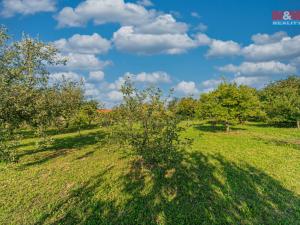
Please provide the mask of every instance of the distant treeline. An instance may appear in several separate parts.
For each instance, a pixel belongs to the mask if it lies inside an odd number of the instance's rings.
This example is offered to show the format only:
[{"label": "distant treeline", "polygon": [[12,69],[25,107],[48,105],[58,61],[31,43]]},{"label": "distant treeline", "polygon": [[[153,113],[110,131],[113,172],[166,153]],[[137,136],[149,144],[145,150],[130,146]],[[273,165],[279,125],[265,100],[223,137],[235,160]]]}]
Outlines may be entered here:
[{"label": "distant treeline", "polygon": [[227,130],[229,130],[230,125],[240,124],[246,121],[260,121],[283,126],[296,126],[300,128],[300,76],[290,76],[286,79],[275,81],[270,83],[262,89],[258,90],[254,88],[244,85],[238,85],[235,83],[229,83],[224,80],[215,90],[208,93],[202,94],[198,100],[190,97],[174,100],[170,105],[175,108],[177,115],[183,118],[195,118],[208,120],[213,124],[224,124]]}]

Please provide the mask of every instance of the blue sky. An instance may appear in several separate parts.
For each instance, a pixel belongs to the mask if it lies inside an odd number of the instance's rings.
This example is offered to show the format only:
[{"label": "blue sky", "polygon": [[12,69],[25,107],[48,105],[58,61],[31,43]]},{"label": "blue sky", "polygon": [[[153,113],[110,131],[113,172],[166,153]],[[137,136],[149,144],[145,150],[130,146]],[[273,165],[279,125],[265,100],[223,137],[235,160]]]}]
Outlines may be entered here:
[{"label": "blue sky", "polygon": [[299,74],[300,64],[300,26],[278,26],[272,25],[272,10],[300,10],[300,0],[251,0],[244,1],[226,0],[184,0],[138,0],[132,1],[112,0],[2,0],[0,23],[5,25],[16,40],[20,39],[22,31],[34,37],[38,36],[43,41],[50,42],[60,49],[61,55],[69,57],[69,64],[65,67],[51,68],[53,79],[60,79],[62,75],[75,79],[84,78],[86,85],[86,96],[100,100],[110,107],[119,102],[121,96],[118,89],[122,83],[124,76],[131,76],[138,86],[156,85],[166,90],[175,87],[175,95],[180,96],[192,95],[197,97],[200,93],[209,91],[216,87],[220,81],[221,76],[225,76],[227,80],[260,88],[269,81],[279,79],[291,74]]}]

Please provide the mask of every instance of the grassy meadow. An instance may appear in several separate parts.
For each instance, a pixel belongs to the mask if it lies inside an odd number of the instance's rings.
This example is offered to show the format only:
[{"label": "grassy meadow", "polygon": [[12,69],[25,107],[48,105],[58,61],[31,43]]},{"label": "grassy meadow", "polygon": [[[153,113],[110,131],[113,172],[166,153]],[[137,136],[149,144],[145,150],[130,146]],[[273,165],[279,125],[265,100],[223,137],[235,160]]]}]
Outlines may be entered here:
[{"label": "grassy meadow", "polygon": [[160,169],[142,166],[145,162],[124,146],[106,143],[107,128],[92,128],[81,131],[81,135],[72,131],[57,135],[53,132],[54,143],[46,149],[40,150],[36,148],[34,139],[30,132],[24,132],[25,137],[18,150],[19,163],[11,164],[0,164],[0,224],[300,224],[300,133],[298,129],[269,127],[258,123],[251,123],[234,127],[230,133],[224,132],[221,127],[213,128],[203,123],[195,121],[187,121],[182,124],[187,128],[181,136],[195,139],[192,146],[183,151],[174,152],[171,156],[172,160],[166,162]]}]

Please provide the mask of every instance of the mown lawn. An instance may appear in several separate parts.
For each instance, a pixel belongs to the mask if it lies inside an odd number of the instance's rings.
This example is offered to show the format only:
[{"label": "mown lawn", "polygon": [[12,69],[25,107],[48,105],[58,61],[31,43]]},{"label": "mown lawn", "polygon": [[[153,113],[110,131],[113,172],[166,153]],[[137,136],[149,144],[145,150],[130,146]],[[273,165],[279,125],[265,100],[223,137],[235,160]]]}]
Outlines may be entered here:
[{"label": "mown lawn", "polygon": [[18,151],[20,162],[16,164],[0,164],[0,224],[300,224],[300,131],[296,129],[267,127],[263,124],[250,124],[236,127],[228,134],[217,128],[213,129],[207,125],[190,121],[185,123],[187,129],[182,135],[194,139],[193,145],[186,150],[173,153],[170,161],[162,165],[160,169],[151,166],[145,167],[142,160],[119,145],[105,144],[106,130],[101,128],[86,130],[79,136],[77,132],[54,135],[54,142],[52,146],[42,151],[36,149],[33,138],[24,139]]}]

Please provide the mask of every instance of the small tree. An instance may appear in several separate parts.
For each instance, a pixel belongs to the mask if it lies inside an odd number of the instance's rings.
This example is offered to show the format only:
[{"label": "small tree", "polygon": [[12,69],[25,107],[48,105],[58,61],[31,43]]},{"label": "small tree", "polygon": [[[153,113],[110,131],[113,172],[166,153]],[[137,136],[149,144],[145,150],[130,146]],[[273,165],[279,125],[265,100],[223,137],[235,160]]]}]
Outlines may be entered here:
[{"label": "small tree", "polygon": [[81,129],[87,125],[88,125],[89,121],[88,115],[86,114],[84,110],[80,109],[82,110],[77,111],[73,118],[72,119],[72,123],[78,130],[79,135],[81,135]]},{"label": "small tree", "polygon": [[77,127],[79,133],[79,135],[82,128],[88,125],[91,125],[92,121],[96,118],[98,114],[97,111],[99,103],[93,100],[89,100],[91,101],[86,101],[82,102],[82,105],[77,108],[80,108],[76,110],[71,120],[72,124],[76,127]]},{"label": "small tree", "polygon": [[57,87],[56,88],[58,91],[59,95],[58,97],[59,101],[57,107],[59,107],[59,110],[57,116],[62,116],[64,119],[66,128],[68,128],[72,119],[73,119],[74,115],[76,115],[78,111],[80,111],[82,106],[84,102],[83,86],[83,82],[76,82],[69,80],[63,79],[63,81],[59,83]]},{"label": "small tree", "polygon": [[254,89],[246,86],[239,86],[234,83],[230,83],[224,82],[219,85],[217,89],[209,93],[202,94],[200,98],[199,106],[198,111],[198,115],[200,118],[209,120],[215,124],[220,123],[224,124],[227,132],[230,130],[230,126],[239,123],[241,123],[250,118],[255,117],[261,115],[260,105],[258,97]]},{"label": "small tree", "polygon": [[179,99],[175,105],[176,115],[177,115],[184,119],[190,119],[195,117],[195,113],[197,106],[197,100],[196,100],[191,97],[187,97]]},{"label": "small tree", "polygon": [[148,163],[154,164],[161,163],[169,157],[171,152],[175,150],[177,145],[181,143],[179,136],[179,132],[181,128],[177,126],[179,122],[178,118],[176,118],[175,112],[168,109],[167,106],[167,98],[163,98],[161,90],[154,88],[149,88],[142,91],[137,90],[129,80],[127,80],[121,90],[123,94],[123,102],[118,108],[114,110],[116,112],[115,117],[117,125],[113,127],[113,133],[117,139],[122,141],[128,144],[147,160]]},{"label": "small tree", "polygon": [[96,119],[99,114],[97,111],[99,107],[99,102],[98,102],[94,100],[91,100],[84,102],[82,106],[81,107],[81,111],[82,109],[87,116],[88,120],[88,125],[92,125],[90,124]]},{"label": "small tree", "polygon": [[263,107],[267,114],[269,122],[276,123],[295,123],[299,129],[300,127],[300,76],[291,76],[286,79],[277,81],[271,83],[267,86],[261,91],[261,100],[263,103]]}]

